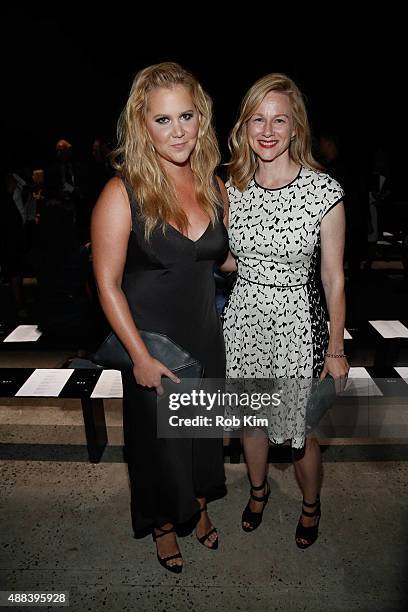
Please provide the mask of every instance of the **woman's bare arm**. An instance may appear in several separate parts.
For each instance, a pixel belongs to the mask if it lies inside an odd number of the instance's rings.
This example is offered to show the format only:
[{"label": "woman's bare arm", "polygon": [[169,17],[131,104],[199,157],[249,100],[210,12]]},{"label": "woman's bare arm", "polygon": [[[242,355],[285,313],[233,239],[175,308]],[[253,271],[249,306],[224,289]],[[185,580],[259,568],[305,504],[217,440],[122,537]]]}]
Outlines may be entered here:
[{"label": "woman's bare arm", "polygon": [[[339,203],[325,215],[322,221],[320,230],[321,242],[321,276],[330,318],[330,338],[327,352],[333,354],[344,354],[345,295],[344,290],[344,275],[343,262],[345,231],[345,216],[343,203]],[[349,367],[346,358],[332,358],[326,357],[324,368],[321,375],[321,379],[329,372],[335,379],[345,376],[348,372]]]}]

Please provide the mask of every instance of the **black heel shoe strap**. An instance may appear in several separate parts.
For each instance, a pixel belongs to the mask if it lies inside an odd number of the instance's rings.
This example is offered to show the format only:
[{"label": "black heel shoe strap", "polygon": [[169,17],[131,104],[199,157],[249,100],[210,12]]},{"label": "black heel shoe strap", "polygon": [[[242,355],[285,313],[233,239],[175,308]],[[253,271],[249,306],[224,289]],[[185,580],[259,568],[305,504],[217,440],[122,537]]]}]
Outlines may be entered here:
[{"label": "black heel shoe strap", "polygon": [[319,514],[319,508],[316,508],[313,512],[309,512],[302,509],[302,515],[308,517],[313,517]]},{"label": "black heel shoe strap", "polygon": [[155,529],[159,529],[162,533],[157,534],[153,531],[152,535],[154,540],[155,540],[168,534],[175,532],[175,528],[173,527],[168,530],[163,530],[162,528],[158,527]]},{"label": "black heel shoe strap", "polygon": [[265,486],[267,483],[267,477],[265,477],[263,483],[261,485],[257,486],[253,486],[251,482],[250,480],[251,489],[257,491],[262,490]]},{"label": "black heel shoe strap", "polygon": [[164,557],[160,557],[160,555],[158,555],[160,560],[166,563],[167,565],[167,562],[174,559],[181,558],[182,560],[182,555],[180,552],[173,555]]},{"label": "black heel shoe strap", "polygon": [[303,498],[302,503],[307,507],[313,507],[318,504],[319,506],[320,502],[320,499],[319,494],[316,498],[315,502],[312,503],[306,502]]},{"label": "black heel shoe strap", "polygon": [[255,496],[251,491],[250,497],[254,500],[258,502],[264,502],[268,500],[270,493],[270,491],[266,491],[268,492],[262,496]]},{"label": "black heel shoe strap", "polygon": [[[265,479],[263,485],[259,487],[251,487],[250,497],[254,500],[258,502],[265,502],[268,500],[270,493],[270,488],[266,478]],[[265,485],[267,488],[266,493],[262,496],[257,496],[252,493],[252,490],[260,490],[265,488]]]}]

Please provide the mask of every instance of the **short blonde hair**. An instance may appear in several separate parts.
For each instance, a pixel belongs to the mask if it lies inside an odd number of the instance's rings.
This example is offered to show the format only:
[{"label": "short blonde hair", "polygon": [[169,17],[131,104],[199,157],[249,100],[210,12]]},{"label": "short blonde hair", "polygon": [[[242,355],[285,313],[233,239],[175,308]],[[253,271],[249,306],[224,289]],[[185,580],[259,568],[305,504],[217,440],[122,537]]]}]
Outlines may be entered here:
[{"label": "short blonde hair", "polygon": [[271,73],[258,80],[249,90],[242,101],[239,118],[231,132],[229,139],[229,147],[231,154],[231,159],[229,163],[230,182],[241,191],[245,191],[258,166],[258,158],[249,145],[247,134],[247,123],[268,93],[274,91],[287,95],[291,104],[292,116],[296,135],[290,144],[289,153],[292,160],[301,165],[318,171],[323,168],[314,160],[311,150],[311,133],[303,96],[294,81],[284,74],[278,73]]}]

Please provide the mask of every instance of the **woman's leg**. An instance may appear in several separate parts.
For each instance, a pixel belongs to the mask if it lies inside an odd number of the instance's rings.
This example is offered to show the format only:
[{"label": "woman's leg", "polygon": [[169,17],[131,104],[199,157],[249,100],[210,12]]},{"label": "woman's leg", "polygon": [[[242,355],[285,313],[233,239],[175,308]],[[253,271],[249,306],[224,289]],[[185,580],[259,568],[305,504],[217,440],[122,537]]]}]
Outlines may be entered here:
[{"label": "woman's leg", "polygon": [[[262,429],[246,428],[243,434],[243,445],[248,471],[250,482],[255,487],[261,486],[265,480],[267,469],[267,464],[269,445],[269,440],[267,434]],[[249,502],[249,509],[253,512],[262,512],[265,503],[256,501],[251,498]],[[256,491],[254,495],[261,497],[267,493],[266,482],[264,488]],[[253,526],[248,523],[243,521],[243,526],[250,528]]]},{"label": "woman's leg", "polygon": [[[303,495],[303,499],[311,505],[316,499],[320,492],[322,479],[322,468],[320,447],[316,438],[310,437],[306,437],[305,446],[301,449],[293,449],[292,453],[295,475]],[[318,519],[317,515],[313,517],[301,516],[301,522],[306,528],[317,524]],[[307,507],[303,509],[307,511],[313,511],[313,508]],[[301,543],[308,543],[300,538]]]}]

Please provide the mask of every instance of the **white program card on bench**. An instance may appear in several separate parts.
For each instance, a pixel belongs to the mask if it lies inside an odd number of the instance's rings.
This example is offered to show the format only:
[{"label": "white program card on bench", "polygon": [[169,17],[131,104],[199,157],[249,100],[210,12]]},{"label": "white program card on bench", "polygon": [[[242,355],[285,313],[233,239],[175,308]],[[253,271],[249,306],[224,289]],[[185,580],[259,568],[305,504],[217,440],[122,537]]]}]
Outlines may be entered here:
[{"label": "white program card on bench", "polygon": [[42,332],[38,329],[37,325],[20,325],[11,332],[2,342],[32,342],[37,341],[42,334]]},{"label": "white program card on bench", "polygon": [[408,330],[400,321],[396,320],[385,321],[383,320],[376,321],[368,321],[380,334],[384,338],[408,338]]},{"label": "white program card on bench", "polygon": [[[352,338],[351,334],[346,330],[348,329],[344,329],[343,339],[347,340],[351,340]],[[327,322],[329,331],[330,333],[330,321]]]},{"label": "white program card on bench", "polygon": [[394,368],[401,378],[408,384],[408,367],[394,367]]},{"label": "white program card on bench", "polygon": [[123,392],[121,372],[117,370],[103,370],[93,391],[90,397],[93,398],[123,398]]},{"label": "white program card on bench", "polygon": [[339,395],[346,396],[356,396],[360,397],[375,396],[382,396],[383,394],[370,376],[367,370],[363,367],[350,367],[346,389]]},{"label": "white program card on bench", "polygon": [[36,369],[26,381],[15,395],[16,396],[25,396],[32,397],[36,396],[43,397],[58,397],[63,388],[74,371],[73,369]]}]

